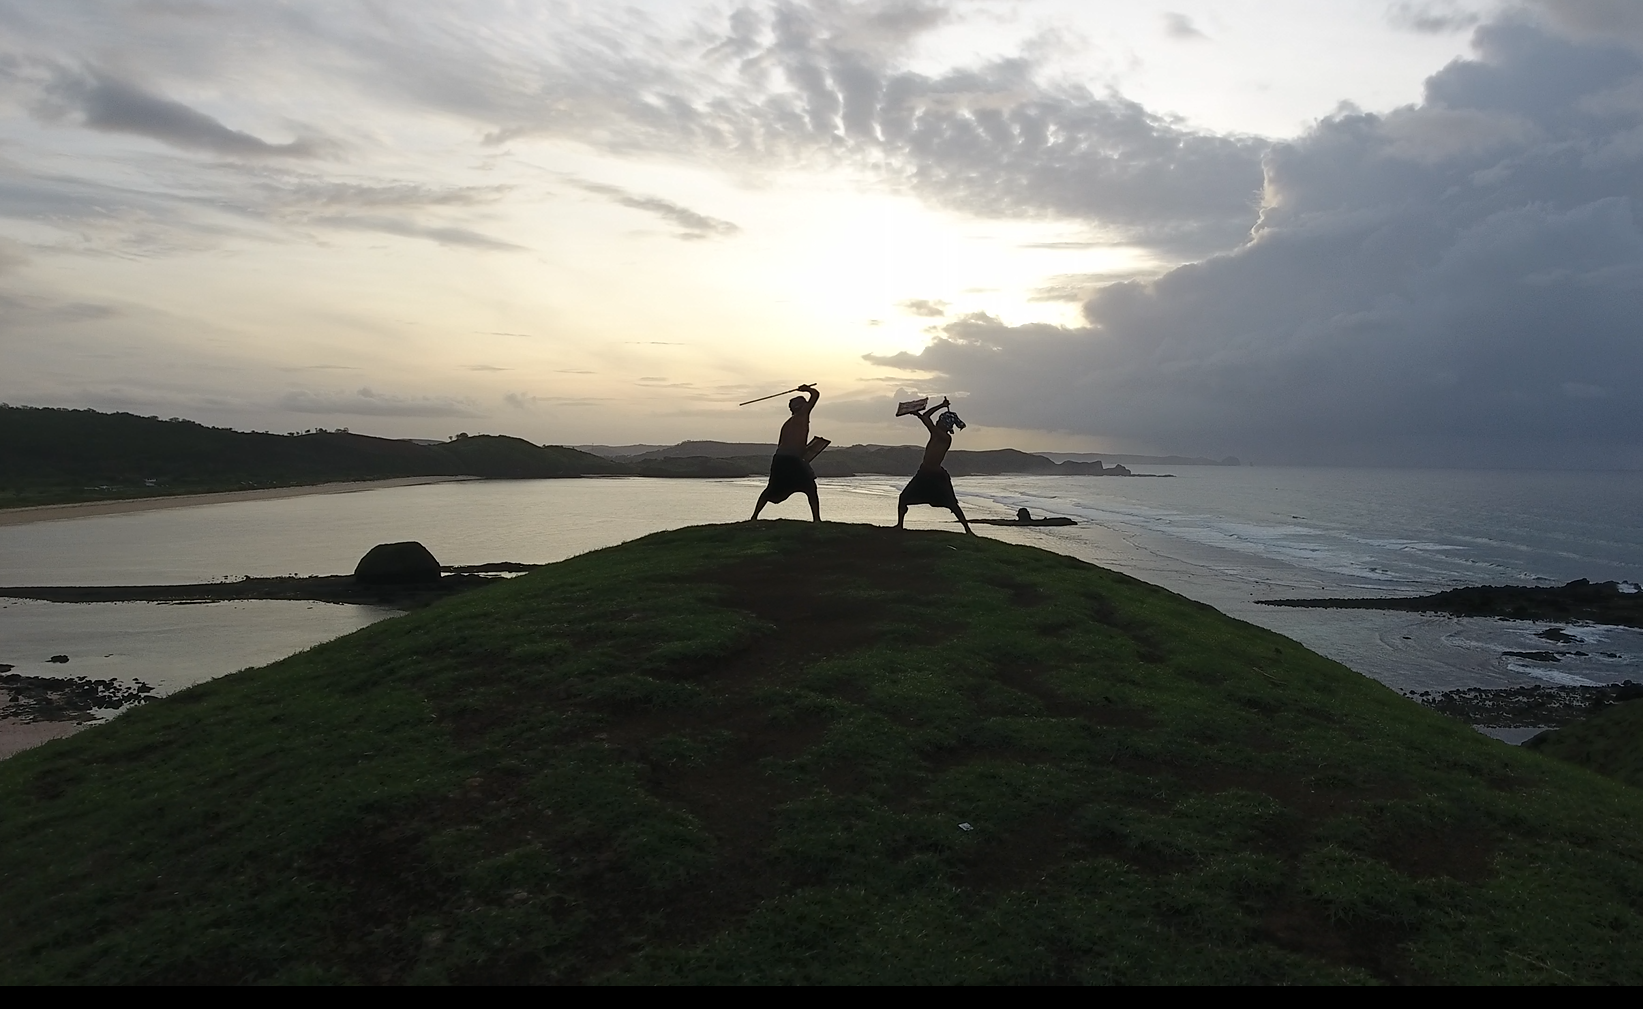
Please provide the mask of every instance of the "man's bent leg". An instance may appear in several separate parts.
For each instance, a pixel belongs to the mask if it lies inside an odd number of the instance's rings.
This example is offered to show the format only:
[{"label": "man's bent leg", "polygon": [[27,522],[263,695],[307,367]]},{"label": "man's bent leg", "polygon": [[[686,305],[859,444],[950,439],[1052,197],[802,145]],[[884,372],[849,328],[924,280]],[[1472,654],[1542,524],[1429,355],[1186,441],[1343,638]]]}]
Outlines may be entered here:
[{"label": "man's bent leg", "polygon": [[975,535],[968,522],[966,517],[959,506],[955,502],[951,509],[962,525],[967,535]]},{"label": "man's bent leg", "polygon": [[819,512],[819,499],[818,492],[814,489],[809,489],[806,492],[813,516],[813,521],[819,523],[821,520]]},{"label": "man's bent leg", "polygon": [[908,505],[903,501],[898,500],[898,520],[895,528],[904,529],[904,522],[908,509]]},{"label": "man's bent leg", "polygon": [[761,511],[765,507],[769,500],[768,489],[760,494],[751,520],[757,520]]}]

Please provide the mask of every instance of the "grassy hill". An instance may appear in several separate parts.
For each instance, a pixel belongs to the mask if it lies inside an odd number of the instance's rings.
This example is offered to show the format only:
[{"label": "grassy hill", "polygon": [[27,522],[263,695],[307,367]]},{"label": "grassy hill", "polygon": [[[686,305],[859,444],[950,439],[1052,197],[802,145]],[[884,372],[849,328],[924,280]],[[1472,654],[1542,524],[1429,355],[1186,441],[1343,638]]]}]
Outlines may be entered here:
[{"label": "grassy hill", "polygon": [[1638,788],[1643,788],[1643,699],[1635,698],[1617,704],[1610,704],[1578,723],[1542,733],[1525,744],[1529,749],[1588,768]]},{"label": "grassy hill", "polygon": [[1643,979],[1643,794],[1583,769],[1491,741],[1283,638],[1146,584],[1057,555],[982,539],[841,525],[770,522],[685,529],[579,557],[145,706],[103,726],[0,763],[0,982],[1266,982],[1635,983]]},{"label": "grassy hill", "polygon": [[169,420],[95,411],[0,406],[0,507],[388,477],[462,475],[502,478],[537,478],[627,472],[621,465],[574,449],[538,445],[505,436],[474,436],[432,445],[332,431],[293,435],[239,432],[177,419]]}]

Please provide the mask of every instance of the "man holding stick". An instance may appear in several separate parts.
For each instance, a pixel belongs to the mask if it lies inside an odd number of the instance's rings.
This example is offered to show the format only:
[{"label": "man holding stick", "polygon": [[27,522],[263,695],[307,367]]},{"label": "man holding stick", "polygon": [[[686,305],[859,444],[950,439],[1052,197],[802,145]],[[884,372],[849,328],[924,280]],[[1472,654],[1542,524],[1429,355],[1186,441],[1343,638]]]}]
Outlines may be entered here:
[{"label": "man holding stick", "polygon": [[[929,440],[918,470],[898,499],[898,529],[904,528],[905,516],[910,505],[921,504],[946,508],[953,512],[969,535],[974,534],[957,500],[950,476],[941,464],[952,444],[952,430],[966,426],[949,408],[950,402],[945,397],[941,403],[922,411],[917,409],[918,403],[906,404],[902,409],[918,417],[929,433]],[[941,416],[933,422],[931,416],[944,410]]]},{"label": "man holding stick", "polygon": [[796,395],[789,404],[792,415],[782,426],[776,451],[772,458],[768,485],[760,495],[752,517],[755,521],[767,503],[781,503],[795,492],[803,492],[808,498],[814,521],[820,522],[818,493],[814,471],[804,455],[810,440],[810,415],[820,397],[814,385],[805,384],[794,389],[807,393],[808,398]]}]

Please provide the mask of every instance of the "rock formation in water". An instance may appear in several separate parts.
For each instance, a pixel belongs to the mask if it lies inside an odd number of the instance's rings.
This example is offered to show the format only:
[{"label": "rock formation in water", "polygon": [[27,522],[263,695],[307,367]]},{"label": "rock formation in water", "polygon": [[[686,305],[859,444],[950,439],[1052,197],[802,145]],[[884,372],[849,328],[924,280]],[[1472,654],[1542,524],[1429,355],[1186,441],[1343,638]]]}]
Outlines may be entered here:
[{"label": "rock formation in water", "polygon": [[354,573],[355,582],[362,584],[389,585],[437,582],[442,577],[439,561],[418,541],[405,541],[376,545],[359,561]]}]

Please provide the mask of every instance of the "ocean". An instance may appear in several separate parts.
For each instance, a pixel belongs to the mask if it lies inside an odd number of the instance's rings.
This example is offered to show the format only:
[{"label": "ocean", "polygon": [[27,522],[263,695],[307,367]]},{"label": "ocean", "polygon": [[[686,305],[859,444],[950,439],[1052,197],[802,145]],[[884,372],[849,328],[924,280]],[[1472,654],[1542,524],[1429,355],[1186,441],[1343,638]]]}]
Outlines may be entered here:
[{"label": "ocean", "polygon": [[[1643,631],[1611,627],[1579,627],[1582,644],[1552,664],[1503,654],[1546,649],[1541,623],[1370,611],[1284,609],[1260,606],[1259,599],[1300,596],[1412,595],[1469,584],[1559,584],[1577,578],[1643,582],[1643,473],[1393,470],[1181,466],[1171,479],[1021,476],[959,478],[954,484],[971,517],[1008,517],[1018,508],[1077,519],[1078,526],[1032,529],[977,526],[977,533],[1068,554],[1153,582],[1290,637],[1400,691],[1643,680]],[[465,482],[177,508],[0,527],[0,582],[7,585],[188,583],[255,575],[345,574],[374,543],[416,538],[447,564],[551,562],[669,528],[746,519],[762,480],[605,479]],[[161,694],[297,651],[395,614],[371,607],[292,602],[68,604],[0,600],[0,661],[26,675],[111,677],[148,682]],[[900,478],[856,477],[821,481],[824,519],[893,525]],[[959,530],[947,513],[920,506],[909,513],[909,527]],[[808,514],[801,498],[765,511],[764,520],[801,520]]]}]

